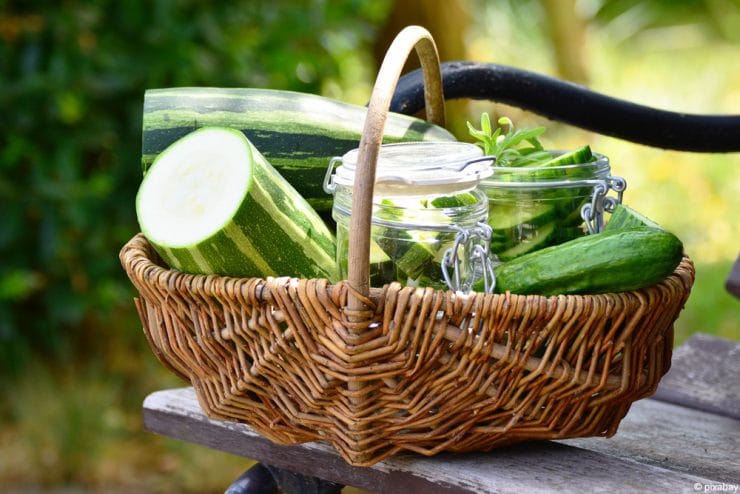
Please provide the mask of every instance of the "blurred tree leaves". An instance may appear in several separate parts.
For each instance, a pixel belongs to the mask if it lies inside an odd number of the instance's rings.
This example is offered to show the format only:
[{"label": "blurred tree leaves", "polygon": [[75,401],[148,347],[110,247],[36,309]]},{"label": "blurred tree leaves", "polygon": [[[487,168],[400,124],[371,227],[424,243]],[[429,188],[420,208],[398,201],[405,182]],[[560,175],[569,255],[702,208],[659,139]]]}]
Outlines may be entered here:
[{"label": "blurred tree leaves", "polygon": [[388,9],[388,2],[365,0],[311,1],[283,0],[279,2],[170,0],[118,2],[110,0],[86,0],[9,2],[0,0],[0,271],[0,369],[18,371],[33,351],[73,360],[80,346],[95,348],[94,340],[139,336],[131,298],[134,294],[116,258],[120,248],[137,230],[133,201],[140,178],[140,135],[142,95],[146,88],[174,86],[208,86],[269,87],[319,93],[326,81],[338,80],[350,54],[369,44]]},{"label": "blurred tree leaves", "polygon": [[586,10],[593,11],[595,22],[617,25],[623,32],[636,34],[650,29],[693,24],[702,27],[703,34],[710,38],[720,38],[729,41],[740,41],[740,0],[652,0],[648,2],[637,0],[583,0]]}]

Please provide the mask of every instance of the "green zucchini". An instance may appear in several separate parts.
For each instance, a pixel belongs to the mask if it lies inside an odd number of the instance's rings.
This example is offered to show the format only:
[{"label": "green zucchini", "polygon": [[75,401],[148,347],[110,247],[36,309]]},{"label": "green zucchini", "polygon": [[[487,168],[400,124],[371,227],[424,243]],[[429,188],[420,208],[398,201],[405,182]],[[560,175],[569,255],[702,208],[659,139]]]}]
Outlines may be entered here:
[{"label": "green zucchini", "polygon": [[[367,108],[315,95],[288,91],[245,88],[173,88],[146,91],[144,98],[142,148],[142,165],[145,172],[157,156],[174,141],[202,126],[217,126],[239,129],[260,152],[317,211],[323,212],[331,210],[332,198],[322,190],[323,180],[331,158],[358,147],[364,124]],[[406,115],[390,113],[385,125],[384,143],[427,140],[448,141],[456,139],[445,129]]]},{"label": "green zucchini", "polygon": [[[655,284],[673,272],[681,260],[683,253],[683,244],[675,235],[664,230],[645,227],[622,228],[583,237],[523,255],[495,267],[496,291],[502,293],[507,291],[518,294],[536,294],[548,296],[562,294],[591,294],[634,290]],[[475,286],[478,291],[483,287]]]},{"label": "green zucchini", "polygon": [[136,200],[137,215],[142,232],[170,267],[193,274],[215,274],[245,277],[289,276],[307,278],[325,278],[336,282],[335,240],[318,215],[300,195],[268,162],[240,131],[226,128],[204,127],[180,138],[159,154],[141,183]]}]

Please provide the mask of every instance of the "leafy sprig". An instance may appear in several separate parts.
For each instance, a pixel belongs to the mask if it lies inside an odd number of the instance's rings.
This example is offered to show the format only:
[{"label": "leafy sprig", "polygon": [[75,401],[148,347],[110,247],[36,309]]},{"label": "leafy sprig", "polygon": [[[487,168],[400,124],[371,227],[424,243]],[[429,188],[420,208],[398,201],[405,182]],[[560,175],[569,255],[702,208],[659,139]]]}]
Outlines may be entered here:
[{"label": "leafy sprig", "polygon": [[[552,154],[545,150],[538,138],[546,130],[544,127],[515,129],[512,121],[507,117],[500,117],[497,123],[499,127],[492,129],[489,114],[484,112],[481,116],[481,129],[476,129],[469,121],[467,124],[470,134],[478,140],[477,144],[482,147],[486,156],[496,156],[496,166],[509,166],[514,167],[527,165],[552,158]],[[525,143],[530,145],[521,147]]]}]

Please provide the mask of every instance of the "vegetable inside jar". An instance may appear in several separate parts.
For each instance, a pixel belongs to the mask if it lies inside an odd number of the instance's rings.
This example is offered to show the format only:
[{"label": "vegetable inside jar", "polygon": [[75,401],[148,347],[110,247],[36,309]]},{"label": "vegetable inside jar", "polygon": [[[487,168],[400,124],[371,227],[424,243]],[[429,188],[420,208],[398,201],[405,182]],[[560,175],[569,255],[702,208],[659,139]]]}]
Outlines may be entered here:
[{"label": "vegetable inside jar", "polygon": [[[476,246],[488,245],[479,230],[487,225],[488,197],[477,187],[481,180],[491,175],[491,158],[483,156],[481,148],[471,144],[455,142],[415,142],[382,145],[378,159],[373,197],[370,240],[370,285],[378,288],[395,281],[404,285],[468,291],[484,274],[486,260],[473,255]],[[337,225],[337,263],[341,278],[346,280],[348,272],[349,232],[352,210],[352,196],[358,153],[357,148],[332,161],[325,184],[326,190],[334,194],[332,215]],[[453,249],[458,264],[448,266],[446,277],[443,262]]]},{"label": "vegetable inside jar", "polygon": [[[481,182],[480,186],[486,193],[489,203],[489,224],[492,229],[491,251],[503,262],[545,247],[562,243],[584,235],[588,232],[582,213],[583,207],[594,200],[594,193],[601,187],[608,189],[610,176],[610,165],[607,157],[593,152],[592,160],[587,163],[554,165],[550,162],[544,166],[494,166],[492,176]],[[599,224],[603,213],[598,204],[594,213]],[[566,153],[552,151],[554,160]]]}]

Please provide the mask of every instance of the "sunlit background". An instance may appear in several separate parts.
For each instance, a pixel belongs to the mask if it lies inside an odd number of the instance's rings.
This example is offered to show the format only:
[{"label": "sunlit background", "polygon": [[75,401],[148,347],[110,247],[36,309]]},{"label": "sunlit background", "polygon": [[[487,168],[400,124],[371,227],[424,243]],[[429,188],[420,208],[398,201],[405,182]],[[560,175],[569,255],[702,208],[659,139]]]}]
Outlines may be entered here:
[{"label": "sunlit background", "polygon": [[[460,0],[212,1],[207,4],[193,1],[119,2],[108,0],[68,0],[50,8],[47,2],[0,2],[0,397],[0,492],[220,492],[249,465],[246,460],[144,433],[139,412],[144,396],[155,389],[183,385],[159,366],[146,345],[132,302],[133,290],[118,263],[118,250],[137,230],[132,201],[140,178],[141,108],[145,88],[176,86],[259,87],[305,91],[364,105],[368,99],[379,60],[394,35],[406,24],[422,24],[435,35],[443,60],[470,60],[510,65],[574,81],[612,96],[673,111],[740,114],[740,2],[736,0]],[[502,104],[466,101],[449,103],[450,127],[460,139],[466,139],[465,120],[477,121],[482,111],[511,117],[518,125],[547,125],[544,143],[551,148],[572,148],[586,143],[611,158],[612,172],[629,180],[625,202],[677,234],[696,263],[697,282],[676,327],[677,344],[696,331],[740,340],[740,304],[723,287],[740,247],[740,154],[695,154],[654,149],[578,130]]]}]

